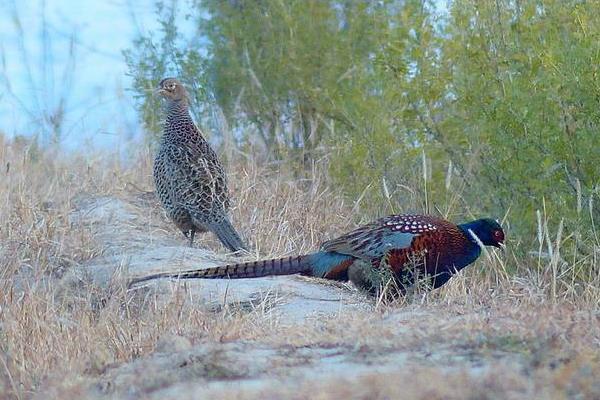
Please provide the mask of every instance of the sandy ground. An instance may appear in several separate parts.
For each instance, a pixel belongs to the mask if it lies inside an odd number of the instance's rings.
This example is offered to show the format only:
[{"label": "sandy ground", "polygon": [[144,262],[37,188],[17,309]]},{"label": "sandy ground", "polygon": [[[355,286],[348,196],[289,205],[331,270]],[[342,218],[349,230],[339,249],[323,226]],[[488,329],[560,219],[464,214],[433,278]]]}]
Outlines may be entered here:
[{"label": "sandy ground", "polygon": [[[183,296],[182,306],[197,305],[217,316],[225,310],[236,315],[231,321],[231,335],[197,337],[183,333],[165,335],[158,339],[155,348],[128,362],[105,361],[101,354],[76,381],[42,390],[37,398],[60,397],[127,399],[257,398],[362,398],[593,398],[600,398],[600,381],[597,350],[600,345],[600,315],[598,310],[576,310],[567,305],[551,306],[522,300],[517,291],[492,293],[486,301],[465,299],[451,302],[426,295],[407,304],[384,306],[358,292],[351,286],[295,276],[284,277],[236,280],[204,280],[177,282],[163,279],[145,283],[131,293],[161,308],[178,296]],[[70,290],[78,290],[80,281],[92,282],[99,287],[107,287],[151,273],[217,265],[235,259],[201,249],[204,236],[200,236],[194,248],[188,247],[184,238],[165,230],[150,197],[127,200],[110,197],[79,199],[71,218],[71,224],[92,226],[95,239],[104,250],[101,256],[67,272],[61,279],[61,284]],[[244,328],[232,329],[242,319]],[[249,326],[258,333],[245,334]]]}]

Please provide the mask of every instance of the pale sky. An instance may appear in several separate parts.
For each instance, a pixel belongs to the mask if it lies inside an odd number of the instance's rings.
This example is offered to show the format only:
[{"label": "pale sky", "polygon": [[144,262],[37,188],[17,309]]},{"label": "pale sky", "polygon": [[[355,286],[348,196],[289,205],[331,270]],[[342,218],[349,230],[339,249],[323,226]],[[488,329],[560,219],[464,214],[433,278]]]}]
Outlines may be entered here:
[{"label": "pale sky", "polygon": [[[154,0],[0,0],[0,131],[11,136],[18,134],[43,134],[41,124],[34,121],[48,109],[56,109],[60,99],[65,98],[65,112],[64,135],[61,144],[68,148],[84,146],[89,148],[121,145],[136,137],[140,137],[141,130],[131,94],[128,90],[130,86],[122,51],[130,47],[138,32],[151,32],[159,29],[156,19]],[[70,59],[69,55],[72,50],[75,55],[74,74],[65,74]],[[45,51],[42,39],[44,15],[46,19],[48,46]],[[437,0],[437,5],[441,11],[446,10],[447,0]],[[191,22],[184,23],[184,30],[193,31]],[[180,0],[183,9],[188,6],[190,0]],[[16,24],[17,19],[21,23],[22,31]],[[44,54],[48,62],[44,63]],[[11,90],[7,91],[7,83]]]},{"label": "pale sky", "polygon": [[[122,51],[130,46],[138,31],[157,30],[154,0],[29,0],[1,0],[0,5],[0,48],[2,52],[2,63],[0,71],[0,130],[8,135],[40,133],[40,126],[31,120],[30,115],[40,115],[44,109],[56,108],[61,97],[66,99],[65,106],[66,114],[64,146],[70,147],[81,144],[107,146],[126,141],[140,132],[131,94],[127,91],[130,82],[127,76]],[[75,55],[75,73],[65,77],[71,48]],[[42,38],[44,13],[47,20],[48,49],[44,51]],[[49,68],[44,71],[44,53],[49,61]],[[16,14],[22,27],[22,36],[15,22]],[[6,91],[5,81],[10,85],[13,96]],[[26,53],[29,60],[23,60]],[[31,85],[30,74],[34,81]]]}]

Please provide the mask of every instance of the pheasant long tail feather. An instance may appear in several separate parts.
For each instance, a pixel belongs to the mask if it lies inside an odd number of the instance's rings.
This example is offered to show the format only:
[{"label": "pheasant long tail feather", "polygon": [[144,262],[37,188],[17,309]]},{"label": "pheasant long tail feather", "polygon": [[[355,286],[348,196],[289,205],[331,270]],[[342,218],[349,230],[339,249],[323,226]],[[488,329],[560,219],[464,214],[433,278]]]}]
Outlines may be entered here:
[{"label": "pheasant long tail feather", "polygon": [[300,256],[266,260],[233,264],[223,266],[168,273],[161,273],[147,276],[135,279],[130,282],[129,286],[141,283],[150,280],[161,278],[186,279],[216,279],[229,278],[233,279],[248,278],[255,278],[276,275],[290,275],[300,273],[311,274],[311,255]]},{"label": "pheasant long tail feather", "polygon": [[245,244],[235,229],[232,225],[227,218],[222,220],[213,224],[210,224],[209,228],[229,250],[233,251],[244,250],[248,250]]}]

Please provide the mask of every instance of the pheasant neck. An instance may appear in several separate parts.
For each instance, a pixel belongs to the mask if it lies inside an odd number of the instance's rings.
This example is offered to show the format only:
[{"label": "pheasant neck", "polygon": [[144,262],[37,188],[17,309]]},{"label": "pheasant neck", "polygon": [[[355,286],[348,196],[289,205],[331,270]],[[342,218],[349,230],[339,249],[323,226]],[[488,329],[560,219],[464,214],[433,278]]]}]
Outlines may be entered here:
[{"label": "pheasant neck", "polygon": [[186,100],[172,100],[167,103],[167,119],[166,117],[167,122],[178,121],[190,120],[191,122],[191,117],[188,110],[188,105]]},{"label": "pheasant neck", "polygon": [[468,245],[466,245],[465,252],[464,265],[458,265],[458,270],[469,264],[473,262],[478,258],[481,253],[481,248],[477,241],[472,234],[477,234],[478,228],[478,224],[476,220],[471,222],[458,225],[458,228],[463,232],[466,237]]},{"label": "pheasant neck", "polygon": [[474,221],[470,222],[461,224],[458,225],[459,229],[465,234],[468,240],[476,245],[477,245],[477,242],[474,237],[473,232],[476,236],[479,229],[478,228],[478,221]]}]

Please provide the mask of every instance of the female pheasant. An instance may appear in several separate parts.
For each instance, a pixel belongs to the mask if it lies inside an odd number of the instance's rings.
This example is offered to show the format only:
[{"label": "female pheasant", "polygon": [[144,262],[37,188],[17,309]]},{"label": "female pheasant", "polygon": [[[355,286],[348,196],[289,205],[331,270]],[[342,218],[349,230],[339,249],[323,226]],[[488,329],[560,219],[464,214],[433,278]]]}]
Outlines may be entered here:
[{"label": "female pheasant", "polygon": [[155,160],[153,172],[157,194],[168,215],[189,240],[192,245],[196,232],[212,231],[226,247],[232,251],[246,249],[246,246],[230,222],[227,214],[230,202],[225,172],[216,154],[194,123],[188,111],[188,95],[183,85],[174,78],[164,78],[155,93],[166,99],[167,111],[163,134]]},{"label": "female pheasant", "polygon": [[458,225],[434,216],[405,214],[388,216],[358,228],[338,238],[325,242],[318,252],[301,256],[233,264],[217,267],[184,271],[176,273],[161,273],[137,279],[131,284],[157,278],[201,279],[230,278],[253,278],[274,275],[300,274],[341,281],[351,280],[357,285],[369,290],[374,289],[366,286],[361,268],[367,263],[375,268],[386,267],[390,269],[402,292],[415,283],[416,275],[427,276],[432,288],[438,288],[447,282],[454,274],[475,261],[481,253],[480,243],[487,246],[504,247],[505,232],[496,220],[486,218]]}]

